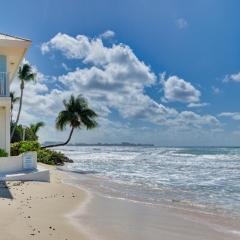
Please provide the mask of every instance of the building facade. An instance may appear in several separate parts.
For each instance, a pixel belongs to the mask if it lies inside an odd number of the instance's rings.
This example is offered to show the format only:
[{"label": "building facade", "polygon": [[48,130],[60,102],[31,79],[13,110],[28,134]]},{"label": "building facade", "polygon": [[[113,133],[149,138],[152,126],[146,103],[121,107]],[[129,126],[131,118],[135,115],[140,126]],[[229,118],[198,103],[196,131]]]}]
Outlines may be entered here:
[{"label": "building facade", "polygon": [[31,44],[31,41],[29,40],[1,33],[0,34],[0,149],[3,149],[10,153],[10,127],[11,105],[11,101],[9,89],[12,82],[25,55],[27,50]]}]

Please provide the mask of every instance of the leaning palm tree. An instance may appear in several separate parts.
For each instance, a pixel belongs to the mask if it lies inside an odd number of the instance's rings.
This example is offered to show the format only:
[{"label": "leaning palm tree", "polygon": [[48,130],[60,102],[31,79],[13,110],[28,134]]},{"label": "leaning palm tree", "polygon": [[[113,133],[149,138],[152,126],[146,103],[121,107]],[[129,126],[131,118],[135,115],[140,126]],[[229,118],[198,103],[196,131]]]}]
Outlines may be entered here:
[{"label": "leaning palm tree", "polygon": [[34,80],[36,75],[37,74],[33,73],[32,68],[28,63],[24,63],[20,68],[19,66],[18,77],[20,81],[20,91],[21,89],[20,100],[19,107],[17,116],[16,121],[11,133],[11,140],[13,136],[16,129],[17,125],[18,124],[21,112],[23,99],[23,94],[25,83],[26,82],[28,82]]},{"label": "leaning palm tree", "polygon": [[67,145],[70,142],[74,129],[84,127],[88,130],[97,127],[97,123],[95,119],[97,115],[94,111],[89,108],[88,103],[86,99],[79,95],[79,96],[75,98],[72,94],[70,98],[68,101],[64,100],[63,102],[65,109],[59,113],[57,118],[56,121],[56,128],[61,131],[64,130],[67,125],[70,125],[71,130],[68,138],[66,142],[59,144],[55,144],[47,146],[41,147],[43,148],[47,148],[61,146]]},{"label": "leaning palm tree", "polygon": [[30,124],[30,129],[35,136],[37,136],[37,132],[38,132],[40,128],[45,126],[45,123],[43,122],[38,122],[34,124]]},{"label": "leaning palm tree", "polygon": [[14,104],[19,101],[20,98],[18,97],[16,97],[15,92],[10,92],[11,104],[11,126],[12,124],[13,110]]}]

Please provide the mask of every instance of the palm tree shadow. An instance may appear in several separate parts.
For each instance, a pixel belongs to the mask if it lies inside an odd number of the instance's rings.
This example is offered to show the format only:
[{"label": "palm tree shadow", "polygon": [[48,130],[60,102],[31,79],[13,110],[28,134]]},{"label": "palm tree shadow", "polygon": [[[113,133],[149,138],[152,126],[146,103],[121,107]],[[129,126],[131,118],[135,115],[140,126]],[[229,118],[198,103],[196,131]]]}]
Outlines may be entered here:
[{"label": "palm tree shadow", "polygon": [[0,184],[0,200],[1,198],[8,199],[13,199],[13,197],[9,188],[5,181],[1,181]]}]

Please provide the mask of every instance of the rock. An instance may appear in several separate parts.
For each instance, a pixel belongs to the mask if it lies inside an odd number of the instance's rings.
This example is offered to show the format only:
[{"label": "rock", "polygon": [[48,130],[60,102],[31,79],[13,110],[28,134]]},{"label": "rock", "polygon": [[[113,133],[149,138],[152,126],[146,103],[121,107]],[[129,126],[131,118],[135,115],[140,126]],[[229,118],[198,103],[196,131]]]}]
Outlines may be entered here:
[{"label": "rock", "polygon": [[64,158],[64,162],[71,163],[75,162],[74,161],[66,156]]}]

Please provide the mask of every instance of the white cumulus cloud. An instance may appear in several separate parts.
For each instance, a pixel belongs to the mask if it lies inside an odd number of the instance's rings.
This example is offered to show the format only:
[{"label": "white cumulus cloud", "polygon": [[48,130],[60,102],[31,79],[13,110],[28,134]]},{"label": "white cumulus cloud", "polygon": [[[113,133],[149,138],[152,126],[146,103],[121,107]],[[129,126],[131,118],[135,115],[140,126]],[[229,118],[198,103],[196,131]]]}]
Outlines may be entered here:
[{"label": "white cumulus cloud", "polygon": [[[47,123],[46,130],[40,132],[42,140],[57,140],[65,138],[65,134],[57,133],[54,129],[55,118],[58,112],[63,108],[62,101],[67,98],[72,94],[76,95],[83,94],[89,101],[90,105],[99,115],[100,128],[86,134],[81,130],[81,134],[87,142],[92,136],[95,141],[101,141],[106,135],[111,139],[119,139],[115,136],[121,137],[126,140],[132,136],[141,137],[138,133],[139,129],[131,128],[128,125],[131,120],[143,122],[157,127],[176,129],[200,129],[206,126],[211,126],[218,127],[220,123],[214,116],[208,115],[200,115],[190,111],[179,112],[175,109],[164,105],[151,98],[145,91],[146,87],[156,86],[157,78],[155,74],[150,67],[138,58],[130,47],[124,44],[114,44],[110,46],[105,46],[101,38],[90,38],[84,35],[79,35],[75,37],[63,33],[59,33],[48,41],[42,44],[42,53],[45,54],[49,53],[54,54],[56,50],[64,55],[66,61],[61,65],[70,72],[59,76],[46,76],[38,71],[39,78],[36,83],[27,83],[24,99],[23,111],[21,121],[26,124],[42,120]],[[167,101],[178,101],[188,103],[198,103],[201,93],[188,82],[176,76],[172,76],[166,79],[163,76],[162,82],[164,90],[164,96]],[[79,61],[79,66],[73,70],[68,69],[69,64],[68,59]],[[122,120],[111,121],[110,116],[113,111],[120,115],[120,119],[124,119],[125,123],[118,121]],[[18,93],[19,91],[19,84],[16,80],[11,87]],[[78,134],[73,137],[77,141]]]},{"label": "white cumulus cloud", "polygon": [[186,103],[198,102],[200,100],[201,92],[194,87],[191,83],[186,81],[182,79],[177,76],[171,76],[164,80],[162,76],[161,83],[163,87],[164,93],[164,99],[171,102],[173,101],[177,101],[181,102]]}]

